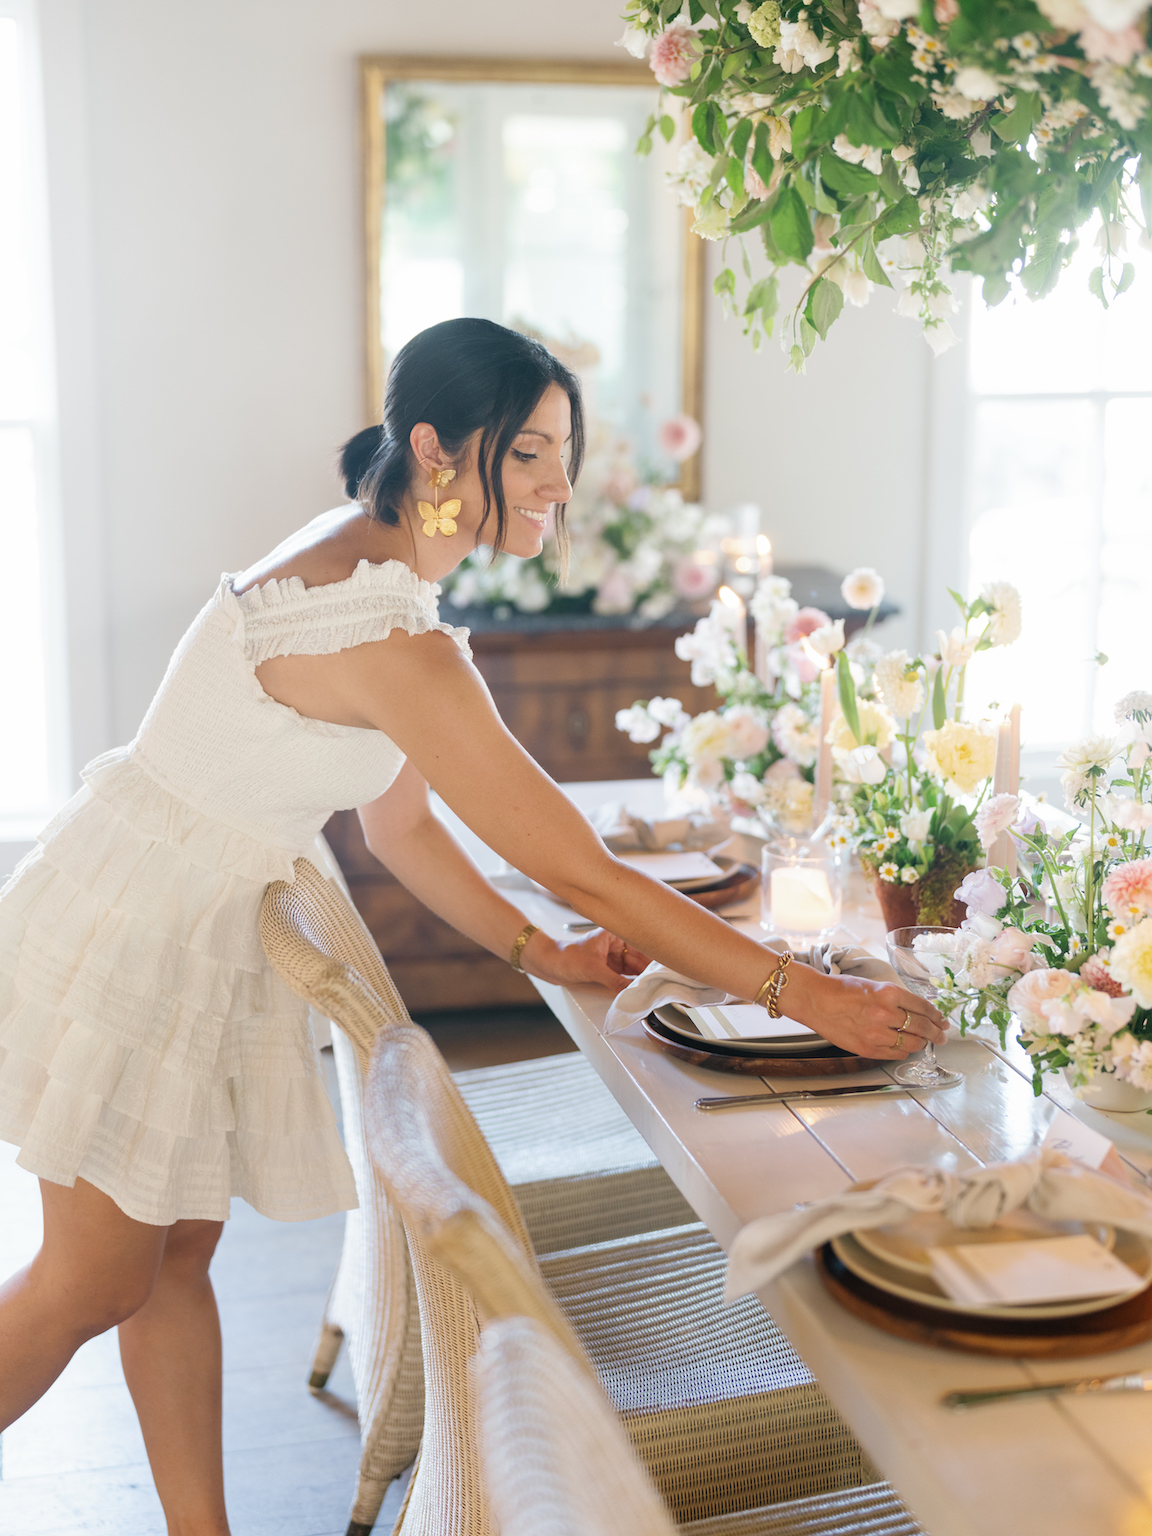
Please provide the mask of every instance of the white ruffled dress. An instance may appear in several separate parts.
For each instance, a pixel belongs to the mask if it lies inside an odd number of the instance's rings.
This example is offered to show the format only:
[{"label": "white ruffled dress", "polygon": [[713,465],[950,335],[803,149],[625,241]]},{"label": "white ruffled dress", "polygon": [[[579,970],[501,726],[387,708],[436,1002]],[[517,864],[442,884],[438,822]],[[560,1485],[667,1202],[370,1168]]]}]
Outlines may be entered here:
[{"label": "white ruffled dress", "polygon": [[324,1085],[307,1007],[271,972],[257,930],[261,899],[268,881],[293,879],[293,859],[308,853],[331,812],[368,803],[388,788],[402,766],[403,754],[382,732],[319,722],[271,699],[255,678],[255,665],[281,654],[327,654],[384,638],[395,628],[412,634],[444,630],[467,651],[467,633],[439,622],[437,587],[421,580],[402,562],[361,563],[345,581],[308,588],[296,577],[236,594],[227,575],[179,645],[134,742],[95,759],[83,772],[84,786],[47,827],[0,894],[0,1137],[21,1146],[20,1166],[68,1187],[80,1176],[99,1188],[136,1221],[166,1225],[178,1219],[226,1219],[233,1194],[274,1219],[303,1220],[356,1206],[354,1184]]}]

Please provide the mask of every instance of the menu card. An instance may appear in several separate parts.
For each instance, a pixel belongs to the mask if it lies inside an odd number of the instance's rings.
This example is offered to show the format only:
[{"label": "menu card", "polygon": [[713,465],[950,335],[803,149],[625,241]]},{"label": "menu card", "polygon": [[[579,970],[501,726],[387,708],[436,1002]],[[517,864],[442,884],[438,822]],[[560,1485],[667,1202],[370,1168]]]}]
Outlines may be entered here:
[{"label": "menu card", "polygon": [[726,1005],[684,1009],[703,1036],[712,1040],[753,1039],[759,1040],[815,1036],[815,1032],[806,1026],[786,1016],[771,1018],[764,1007],[752,1004],[724,1004]]},{"label": "menu card", "polygon": [[655,879],[668,882],[721,877],[724,872],[706,853],[695,851],[682,852],[657,852],[625,853],[617,855],[622,861],[638,871]]},{"label": "menu card", "polygon": [[933,1278],[953,1301],[974,1306],[1055,1303],[1137,1291],[1145,1284],[1141,1277],[1089,1234],[1080,1234],[1014,1242],[928,1248]]}]

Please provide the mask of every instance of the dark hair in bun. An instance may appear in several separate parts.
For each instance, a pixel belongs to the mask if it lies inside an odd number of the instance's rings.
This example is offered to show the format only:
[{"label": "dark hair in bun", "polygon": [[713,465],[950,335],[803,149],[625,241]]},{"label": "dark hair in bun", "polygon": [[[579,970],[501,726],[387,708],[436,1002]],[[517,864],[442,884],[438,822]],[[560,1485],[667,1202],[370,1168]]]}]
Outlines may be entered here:
[{"label": "dark hair in bun", "polygon": [[356,500],[360,485],[383,439],[383,428],[379,425],[373,425],[356,434],[343,445],[338,460],[338,469],[348,500]]},{"label": "dark hair in bun", "polygon": [[[416,463],[408,440],[413,427],[422,421],[434,427],[446,455],[459,457],[469,437],[479,430],[478,469],[484,496],[482,526],[495,506],[497,524],[495,549],[502,547],[508,520],[500,469],[515,439],[551,384],[566,392],[571,406],[571,447],[568,474],[574,484],[583,459],[585,434],[578,377],[538,341],[487,320],[459,317],[418,332],[397,354],[389,370],[382,426],[365,429],[346,443],[338,461],[349,496],[358,500],[369,515],[392,527],[399,523],[398,507],[412,481]],[[563,507],[556,514],[557,531],[563,544]]]}]

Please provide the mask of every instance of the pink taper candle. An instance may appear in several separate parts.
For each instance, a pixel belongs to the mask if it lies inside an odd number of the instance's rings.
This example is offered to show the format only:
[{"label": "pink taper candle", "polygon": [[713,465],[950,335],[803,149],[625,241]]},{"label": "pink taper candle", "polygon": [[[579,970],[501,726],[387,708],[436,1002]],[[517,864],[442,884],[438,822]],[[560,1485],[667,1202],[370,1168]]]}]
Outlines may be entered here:
[{"label": "pink taper candle", "polygon": [[813,826],[818,827],[829,809],[832,790],[833,764],[832,749],[826,739],[836,713],[836,671],[830,660],[826,660],[820,675],[820,736],[813,810]]}]

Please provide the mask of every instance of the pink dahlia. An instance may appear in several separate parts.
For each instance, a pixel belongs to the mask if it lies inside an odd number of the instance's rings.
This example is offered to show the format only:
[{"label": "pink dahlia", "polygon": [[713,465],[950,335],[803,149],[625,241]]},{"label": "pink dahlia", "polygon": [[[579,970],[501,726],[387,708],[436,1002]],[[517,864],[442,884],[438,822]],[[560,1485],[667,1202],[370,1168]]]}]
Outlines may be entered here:
[{"label": "pink dahlia", "polygon": [[1103,898],[1112,913],[1118,917],[1146,916],[1152,913],[1152,857],[1133,861],[1116,866],[1105,879],[1102,890]]},{"label": "pink dahlia", "polygon": [[832,623],[829,616],[821,610],[810,606],[800,608],[790,620],[785,628],[784,639],[787,644],[794,644],[819,629]]},{"label": "pink dahlia", "polygon": [[1123,996],[1123,989],[1119,983],[1111,974],[1105,961],[1097,954],[1089,957],[1082,966],[1079,973],[1080,980],[1095,990],[1103,992],[1113,998]]},{"label": "pink dahlia", "polygon": [[658,82],[664,87],[673,87],[682,84],[689,76],[702,51],[696,32],[691,28],[681,23],[675,23],[659,36],[652,45],[649,57],[650,66]]}]

